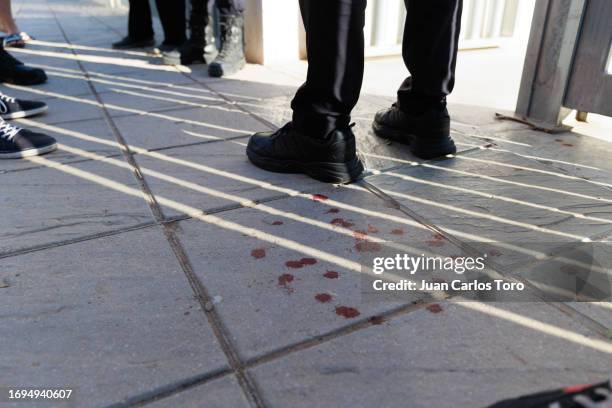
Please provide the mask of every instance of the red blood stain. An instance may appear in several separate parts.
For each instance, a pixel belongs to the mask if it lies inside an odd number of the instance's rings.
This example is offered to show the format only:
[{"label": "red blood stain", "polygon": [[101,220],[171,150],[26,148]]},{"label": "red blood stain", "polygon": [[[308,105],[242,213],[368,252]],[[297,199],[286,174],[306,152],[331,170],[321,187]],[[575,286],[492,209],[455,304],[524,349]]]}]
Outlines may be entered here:
[{"label": "red blood stain", "polygon": [[296,268],[294,269],[301,268],[304,266],[300,261],[288,261],[284,264],[288,267],[291,268]]},{"label": "red blood stain", "polygon": [[325,303],[331,301],[332,297],[332,296],[326,293],[320,293],[316,295],[315,294],[315,299],[320,302],[323,303]]},{"label": "red blood stain", "polygon": [[363,231],[359,230],[353,232],[353,235],[356,240],[363,240],[367,239],[367,233]]},{"label": "red blood stain", "polygon": [[372,325],[379,325],[385,322],[385,318],[382,316],[372,316],[369,320]]},{"label": "red blood stain", "polygon": [[343,306],[337,306],[335,309],[336,314],[340,316],[342,316],[346,318],[352,318],[356,317],[360,315],[360,312],[356,309],[351,307]]},{"label": "red blood stain", "polygon": [[405,232],[401,229],[393,229],[391,232],[391,234],[396,235],[403,235],[404,233]]},{"label": "red blood stain", "polygon": [[371,225],[372,224],[368,224],[368,233],[378,233],[379,231],[376,227]]},{"label": "red blood stain", "polygon": [[444,236],[438,233],[436,233],[433,237],[433,239],[431,240],[426,241],[426,242],[429,246],[440,247],[444,245]]},{"label": "red blood stain", "polygon": [[294,276],[290,274],[282,274],[278,279],[278,286],[286,290],[288,294],[294,293],[294,289],[289,286],[288,285],[294,280]]},{"label": "red blood stain", "polygon": [[364,241],[360,241],[355,244],[355,247],[357,251],[362,252],[376,252],[381,250],[381,245],[378,243],[365,240]]},{"label": "red blood stain", "polygon": [[502,253],[498,250],[494,249],[490,251],[489,250],[488,255],[495,257],[498,257],[502,255]]},{"label": "red blood stain", "polygon": [[313,258],[303,258],[299,261],[304,265],[312,265],[317,263],[317,260]]},{"label": "red blood stain", "polygon": [[381,245],[375,242],[368,241],[367,239],[368,235],[365,231],[353,231],[353,236],[355,237],[356,241],[355,247],[357,251],[362,252],[376,252],[381,250]]},{"label": "red blood stain", "polygon": [[558,142],[564,146],[568,147],[572,147],[575,146],[571,143],[566,142],[562,139],[555,139],[556,142]]},{"label": "red blood stain", "polygon": [[317,263],[317,260],[313,258],[303,258],[297,261],[295,260],[288,261],[284,264],[288,267],[298,269],[296,268],[301,268],[307,265],[313,265]]},{"label": "red blood stain", "polygon": [[284,224],[283,221],[275,221],[271,224],[275,226],[282,225]]},{"label": "red blood stain", "polygon": [[294,280],[294,276],[290,274],[283,274],[279,276],[278,280],[278,284],[281,286],[285,286],[290,283]]},{"label": "red blood stain", "polygon": [[326,213],[330,214],[334,214],[339,213],[340,210],[336,208],[333,208],[329,209]]},{"label": "red blood stain", "polygon": [[336,218],[331,221],[331,224],[338,226],[341,226],[345,228],[348,228],[354,225],[354,224],[347,221],[342,218]]},{"label": "red blood stain", "polygon": [[443,311],[443,309],[439,304],[435,303],[435,304],[428,305],[426,308],[428,311],[435,314],[439,313]]},{"label": "red blood stain", "polygon": [[323,201],[328,200],[328,197],[326,195],[320,194],[313,194],[312,197],[313,200],[316,201]]},{"label": "red blood stain", "polygon": [[256,248],[258,249],[253,249],[251,252],[251,256],[257,259],[260,259],[265,257],[266,255],[265,249],[263,248]]},{"label": "red blood stain", "polygon": [[327,270],[329,271],[325,271],[327,272],[323,274],[324,277],[328,279],[338,279],[339,275],[339,273],[335,271]]}]

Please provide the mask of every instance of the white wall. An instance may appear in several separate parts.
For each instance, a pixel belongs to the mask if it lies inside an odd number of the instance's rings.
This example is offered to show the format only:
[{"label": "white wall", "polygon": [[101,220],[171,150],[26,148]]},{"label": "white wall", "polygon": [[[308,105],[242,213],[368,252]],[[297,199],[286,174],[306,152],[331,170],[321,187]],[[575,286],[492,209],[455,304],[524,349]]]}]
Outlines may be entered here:
[{"label": "white wall", "polygon": [[266,64],[283,61],[296,61],[300,56],[300,42],[301,20],[299,12],[299,5],[297,0],[247,0],[245,14],[246,55],[248,61],[253,63]]}]

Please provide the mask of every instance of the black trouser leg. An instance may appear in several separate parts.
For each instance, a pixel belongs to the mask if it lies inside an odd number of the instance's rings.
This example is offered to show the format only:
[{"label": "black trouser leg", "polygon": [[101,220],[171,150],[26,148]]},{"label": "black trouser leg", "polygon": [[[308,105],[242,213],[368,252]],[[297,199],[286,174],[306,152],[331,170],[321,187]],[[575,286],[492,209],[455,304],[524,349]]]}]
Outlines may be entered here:
[{"label": "black trouser leg", "polygon": [[129,0],[128,34],[132,38],[136,40],[150,39],[154,36],[150,6],[148,0]]},{"label": "black trouser leg", "polygon": [[243,13],[245,0],[216,0],[216,5],[221,15],[240,15]]},{"label": "black trouser leg", "polygon": [[462,0],[405,0],[407,12],[403,41],[403,59],[411,75],[403,82],[398,91],[398,98],[399,106],[405,110],[423,110],[429,107],[439,105],[453,89],[455,80],[455,69],[460,28],[462,7]]},{"label": "black trouser leg", "polygon": [[191,9],[189,21],[190,36],[190,40],[195,43],[204,43],[205,39],[205,28],[209,21],[209,2],[206,0],[191,0]]},{"label": "black trouser leg", "polygon": [[363,29],[365,21],[366,0],[300,0],[300,7],[306,31],[306,41],[308,57],[308,71],[306,81],[297,92],[291,104],[293,111],[293,126],[299,131],[313,137],[323,137],[336,128],[346,128],[349,124],[351,111],[358,100],[363,78],[364,58],[364,44]]},{"label": "black trouser leg", "polygon": [[165,42],[166,44],[181,45],[186,39],[186,11],[185,0],[156,0],[156,5],[164,32]]}]

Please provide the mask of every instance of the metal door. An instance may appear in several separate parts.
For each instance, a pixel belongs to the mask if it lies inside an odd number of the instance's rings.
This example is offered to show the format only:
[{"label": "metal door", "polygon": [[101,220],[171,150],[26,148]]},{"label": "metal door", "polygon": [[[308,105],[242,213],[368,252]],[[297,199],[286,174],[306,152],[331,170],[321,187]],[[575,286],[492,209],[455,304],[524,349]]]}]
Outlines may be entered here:
[{"label": "metal door", "polygon": [[565,106],[583,112],[589,112],[612,116],[612,78],[611,59],[610,55],[612,51],[612,0],[586,0],[580,32],[574,55],[574,59],[564,103]]}]

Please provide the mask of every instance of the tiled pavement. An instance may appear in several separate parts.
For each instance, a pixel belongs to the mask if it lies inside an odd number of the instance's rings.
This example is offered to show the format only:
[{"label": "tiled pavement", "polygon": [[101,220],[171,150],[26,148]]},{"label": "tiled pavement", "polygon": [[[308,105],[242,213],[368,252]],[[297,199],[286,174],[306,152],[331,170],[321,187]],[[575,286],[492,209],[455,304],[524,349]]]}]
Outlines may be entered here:
[{"label": "tiled pavement", "polygon": [[[461,153],[447,161],[419,162],[403,148],[376,140],[367,130],[373,113],[390,99],[363,94],[355,114],[360,148],[371,172],[364,182],[351,186],[327,186],[302,176],[270,174],[251,167],[243,153],[247,134],[281,124],[289,118],[288,102],[301,79],[274,68],[250,66],[231,79],[208,79],[202,66],[182,71],[159,65],[153,54],[110,51],[108,44],[123,34],[125,12],[86,2],[26,0],[16,6],[19,23],[40,40],[14,55],[28,63],[46,68],[50,82],[36,87],[1,86],[3,93],[48,101],[48,115],[19,121],[21,125],[53,134],[62,145],[58,152],[36,159],[0,162],[0,319],[0,386],[74,387],[76,398],[65,406],[176,406],[213,407],[262,406],[285,407],[360,406],[461,407],[484,406],[497,400],[556,386],[600,380],[610,376],[612,311],[610,303],[588,304],[439,302],[439,308],[426,298],[371,302],[362,299],[355,231],[365,231],[372,240],[399,240],[408,245],[433,245],[437,251],[456,255],[462,243],[492,241],[496,265],[538,264],[531,248],[545,242],[550,249],[575,247],[585,240],[607,240],[612,230],[611,145],[573,133],[550,135],[533,131],[520,124],[494,121],[492,110],[452,105],[453,127]],[[606,269],[610,264],[610,251],[603,243],[596,259]],[[450,241],[442,239],[422,224],[432,224],[450,233]],[[317,301],[317,294],[331,295],[328,302]]]}]

